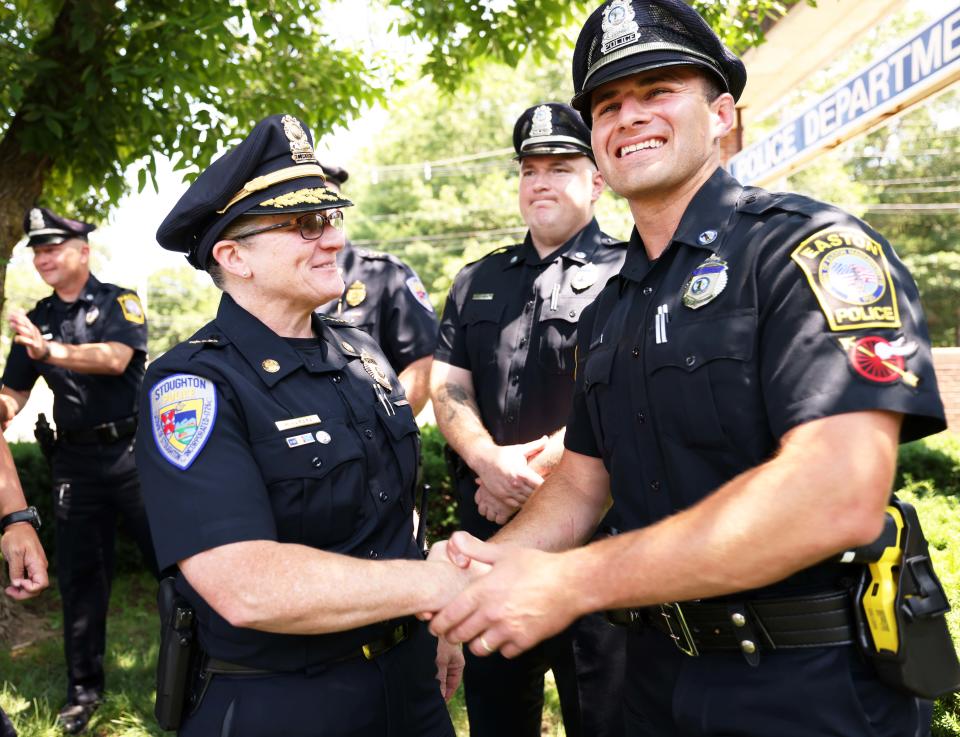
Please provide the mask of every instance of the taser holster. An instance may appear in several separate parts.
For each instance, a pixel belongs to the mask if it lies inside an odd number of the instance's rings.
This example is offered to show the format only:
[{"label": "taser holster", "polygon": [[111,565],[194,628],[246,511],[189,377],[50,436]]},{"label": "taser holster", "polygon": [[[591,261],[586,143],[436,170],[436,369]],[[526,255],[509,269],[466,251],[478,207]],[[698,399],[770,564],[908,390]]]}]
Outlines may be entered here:
[{"label": "taser holster", "polygon": [[855,615],[857,636],[861,650],[874,665],[881,681],[888,685],[922,698],[932,699],[960,688],[960,665],[945,617],[950,608],[943,588],[933,568],[926,539],[913,506],[894,497],[887,508],[884,531],[873,544],[848,552],[841,560],[848,563],[864,563],[864,570],[856,595]]},{"label": "taser holster", "polygon": [[161,580],[158,595],[158,605],[161,622],[161,639],[157,670],[155,715],[161,728],[165,730],[176,730],[182,721],[191,685],[192,673],[200,654],[196,633],[195,612],[188,602],[175,590],[175,577],[166,577]]}]

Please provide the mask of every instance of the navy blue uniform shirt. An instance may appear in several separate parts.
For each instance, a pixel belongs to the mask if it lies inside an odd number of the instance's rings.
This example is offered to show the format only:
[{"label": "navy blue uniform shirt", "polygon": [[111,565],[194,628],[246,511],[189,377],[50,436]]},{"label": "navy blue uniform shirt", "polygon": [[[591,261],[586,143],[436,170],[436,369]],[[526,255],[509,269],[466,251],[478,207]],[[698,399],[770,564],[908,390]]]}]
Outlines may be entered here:
[{"label": "navy blue uniform shirt", "polygon": [[[314,339],[283,339],[224,294],[216,319],[151,365],[144,384],[137,454],[143,492],[160,569],[212,548],[242,541],[263,540],[293,543],[362,558],[419,558],[411,524],[419,447],[418,430],[400,384],[371,337],[340,322],[313,316]],[[182,578],[179,583],[198,611],[200,640],[209,655],[251,667],[282,671],[308,670],[352,651],[384,633],[380,624],[339,633],[313,636],[276,634],[232,627],[204,603]]]},{"label": "navy blue uniform shirt", "polygon": [[433,353],[437,340],[437,318],[424,286],[414,271],[398,258],[389,254],[355,248],[348,242],[337,258],[346,288],[340,298],[321,307],[317,312],[343,320],[365,331],[375,339],[398,374],[414,361]]},{"label": "navy blue uniform shirt", "polygon": [[[737,475],[770,459],[784,433],[798,424],[838,414],[868,410],[887,410],[905,414],[901,437],[905,442],[942,430],[946,424],[934,374],[928,334],[915,283],[888,243],[866,224],[839,209],[795,194],[776,194],[743,186],[719,168],[691,201],[667,250],[652,264],[635,230],[620,277],[612,281],[580,321],[577,388],[564,442],[570,450],[603,459],[621,522],[627,530],[646,526],[694,504]],[[777,591],[827,588],[840,573],[839,564],[811,568],[774,587]],[[831,458],[810,458],[810,463],[831,463]]]},{"label": "navy blue uniform shirt", "polygon": [[595,219],[545,259],[540,259],[528,233],[524,243],[497,250],[463,268],[452,285],[443,314],[435,359],[471,371],[482,422],[497,444],[506,445],[527,442],[565,426],[573,393],[574,355],[578,322],[584,309],[593,301],[609,278],[619,272],[626,250],[626,245],[601,232]]},{"label": "navy blue uniform shirt", "polygon": [[13,344],[3,375],[2,384],[15,391],[30,392],[39,376],[43,376],[54,395],[54,422],[59,430],[78,430],[129,417],[137,412],[138,392],[144,375],[147,346],[147,327],[143,309],[136,293],[113,284],[102,283],[91,274],[77,301],[70,303],[63,302],[55,293],[39,301],[28,315],[45,339],[73,345],[94,343],[117,342],[132,347],[134,353],[123,374],[118,376],[81,373],[30,359],[24,346]]}]

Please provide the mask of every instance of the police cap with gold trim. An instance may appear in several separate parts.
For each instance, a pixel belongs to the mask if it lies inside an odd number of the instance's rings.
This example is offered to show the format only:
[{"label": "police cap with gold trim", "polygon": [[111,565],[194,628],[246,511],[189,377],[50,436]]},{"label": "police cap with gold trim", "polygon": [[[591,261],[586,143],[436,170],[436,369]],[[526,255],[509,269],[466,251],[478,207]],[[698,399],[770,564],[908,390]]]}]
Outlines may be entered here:
[{"label": "police cap with gold trim", "polygon": [[587,124],[591,124],[590,102],[591,92],[610,81],[655,68],[679,65],[692,65],[710,73],[737,100],[746,85],[746,70],[741,60],[728,49],[706,22],[696,11],[680,0],[609,0],[590,15],[579,35],[573,58],[573,78],[575,95],[571,103],[583,116]]},{"label": "police cap with gold trim", "polygon": [[225,228],[240,216],[298,213],[346,207],[353,203],[326,186],[324,173],[315,156],[310,131],[294,116],[277,114],[260,121],[245,139],[202,172],[162,222],[157,232],[157,239],[162,248],[186,253],[188,261],[197,269],[205,268],[213,246]]},{"label": "police cap with gold trim", "polygon": [[31,247],[47,245],[55,245],[71,239],[87,240],[87,234],[96,229],[95,225],[90,224],[60,216],[45,207],[35,207],[28,210],[24,218],[23,227],[25,232],[29,239],[27,245]]},{"label": "police cap with gold trim", "polygon": [[523,112],[516,122],[513,133],[513,143],[517,160],[533,155],[560,155],[581,154],[593,158],[590,131],[577,111],[567,104],[552,102],[532,106]]}]

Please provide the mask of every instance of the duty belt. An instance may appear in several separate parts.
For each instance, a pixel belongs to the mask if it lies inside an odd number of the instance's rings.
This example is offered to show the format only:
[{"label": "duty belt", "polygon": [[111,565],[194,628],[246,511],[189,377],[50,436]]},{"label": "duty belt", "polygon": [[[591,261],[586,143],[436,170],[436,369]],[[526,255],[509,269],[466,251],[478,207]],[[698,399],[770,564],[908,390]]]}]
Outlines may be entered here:
[{"label": "duty belt", "polygon": [[[410,637],[410,622],[403,622],[395,626],[379,637],[343,655],[324,662],[323,665],[332,665],[360,658],[371,660],[387,652]],[[203,670],[207,673],[215,675],[265,675],[278,673],[282,671],[254,668],[210,657],[206,661]]]},{"label": "duty belt", "polygon": [[693,657],[705,652],[741,651],[750,661],[760,650],[848,645],[855,641],[852,606],[849,592],[838,591],[804,597],[723,602],[693,602],[671,603],[637,609],[620,609],[607,612],[607,618],[614,624],[635,628],[649,626],[667,634],[681,651]]},{"label": "duty belt", "polygon": [[122,419],[101,424],[85,429],[57,431],[58,437],[69,443],[78,444],[87,444],[110,443],[133,435],[137,428],[137,416],[132,416]]}]

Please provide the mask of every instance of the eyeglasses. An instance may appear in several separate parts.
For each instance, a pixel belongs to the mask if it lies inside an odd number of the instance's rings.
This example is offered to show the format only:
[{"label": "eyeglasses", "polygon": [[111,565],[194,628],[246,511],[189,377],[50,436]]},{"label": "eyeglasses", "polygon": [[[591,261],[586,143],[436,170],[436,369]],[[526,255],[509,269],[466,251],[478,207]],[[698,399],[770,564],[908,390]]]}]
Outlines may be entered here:
[{"label": "eyeglasses", "polygon": [[242,239],[270,231],[289,227],[294,225],[298,227],[301,237],[306,240],[317,240],[322,236],[325,226],[329,225],[338,231],[343,231],[343,213],[339,210],[335,210],[327,214],[320,212],[310,212],[293,219],[261,228],[256,229],[233,236],[234,239]]}]

